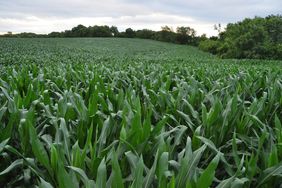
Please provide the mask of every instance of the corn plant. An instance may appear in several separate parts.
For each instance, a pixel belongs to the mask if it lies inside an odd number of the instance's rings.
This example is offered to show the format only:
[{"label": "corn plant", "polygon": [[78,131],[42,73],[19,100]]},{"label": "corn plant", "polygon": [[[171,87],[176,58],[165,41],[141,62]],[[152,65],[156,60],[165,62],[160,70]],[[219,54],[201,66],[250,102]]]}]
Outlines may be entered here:
[{"label": "corn plant", "polygon": [[3,39],[0,43],[0,187],[42,187],[46,188],[57,187],[61,188],[82,187],[128,187],[137,188],[165,187],[172,188],[185,187],[189,188],[222,187],[278,187],[282,185],[282,67],[282,62],[277,61],[243,60],[221,60],[190,47],[143,40],[115,39]]}]

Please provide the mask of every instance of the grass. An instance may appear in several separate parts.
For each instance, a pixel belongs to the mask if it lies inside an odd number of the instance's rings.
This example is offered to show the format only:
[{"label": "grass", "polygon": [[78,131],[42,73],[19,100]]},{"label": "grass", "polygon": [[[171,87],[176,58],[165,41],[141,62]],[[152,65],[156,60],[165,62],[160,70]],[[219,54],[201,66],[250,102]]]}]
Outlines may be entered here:
[{"label": "grass", "polygon": [[221,60],[211,55],[199,51],[195,48],[146,40],[132,39],[0,39],[0,187],[98,187],[239,187],[279,187],[282,183],[282,126],[282,61],[242,60]]}]

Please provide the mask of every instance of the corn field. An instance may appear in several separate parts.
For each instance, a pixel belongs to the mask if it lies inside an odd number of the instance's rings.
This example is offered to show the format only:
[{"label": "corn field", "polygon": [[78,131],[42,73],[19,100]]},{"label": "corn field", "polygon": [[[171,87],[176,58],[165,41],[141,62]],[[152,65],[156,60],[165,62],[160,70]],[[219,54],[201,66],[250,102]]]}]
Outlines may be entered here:
[{"label": "corn field", "polygon": [[190,47],[136,39],[102,39],[0,39],[0,187],[33,187],[48,188],[105,187],[120,188],[124,187],[141,188],[201,188],[216,187],[220,188],[259,187],[282,187],[282,62],[276,61],[244,60],[221,60]]}]

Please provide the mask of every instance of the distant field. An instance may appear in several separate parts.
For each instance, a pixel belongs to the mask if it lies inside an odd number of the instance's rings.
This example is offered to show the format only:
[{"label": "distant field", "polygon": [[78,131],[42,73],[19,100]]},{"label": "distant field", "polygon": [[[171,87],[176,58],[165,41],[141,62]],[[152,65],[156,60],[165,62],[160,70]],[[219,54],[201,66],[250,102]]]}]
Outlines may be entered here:
[{"label": "distant field", "polygon": [[279,187],[282,183],[282,61],[244,60],[223,60],[192,47],[139,39],[84,38],[62,39],[9,39],[1,38],[0,46],[0,187],[26,187],[37,186],[46,188],[53,187],[67,188],[78,187],[167,187],[172,188],[193,187]]}]

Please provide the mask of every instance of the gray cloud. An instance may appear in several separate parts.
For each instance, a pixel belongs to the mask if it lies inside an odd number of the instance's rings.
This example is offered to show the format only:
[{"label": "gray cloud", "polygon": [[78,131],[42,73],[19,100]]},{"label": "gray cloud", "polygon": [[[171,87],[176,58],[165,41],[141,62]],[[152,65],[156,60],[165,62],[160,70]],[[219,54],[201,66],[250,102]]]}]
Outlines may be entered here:
[{"label": "gray cloud", "polygon": [[[157,11],[159,10],[163,12],[185,16],[190,16],[201,20],[217,22],[223,22],[225,23],[230,22],[234,22],[242,19],[246,17],[265,16],[271,14],[282,14],[282,0],[176,0],[172,1],[168,0],[157,0],[153,1],[145,0],[145,3],[148,3],[152,9],[152,10]],[[136,0],[133,0],[137,4],[140,2]],[[126,0],[128,2],[132,2],[132,0]],[[144,1],[141,2],[144,3]]]},{"label": "gray cloud", "polygon": [[224,24],[241,20],[246,17],[263,16],[271,14],[281,14],[282,0],[188,0],[146,0],[142,1],[132,0],[104,0],[101,2],[89,0],[31,0],[0,0],[0,32],[8,32],[6,31],[21,32],[25,31],[45,33],[55,30],[58,31],[67,29],[81,23],[86,25],[105,24],[116,25],[122,29],[130,26],[135,29],[146,28],[158,30],[162,24],[175,26],[180,25],[187,25],[192,26],[197,30],[199,34],[204,33],[211,35],[216,34],[212,29],[213,24],[218,23]]},{"label": "gray cloud", "polygon": [[120,2],[116,0],[103,0],[102,3],[97,1],[85,0],[38,0],[34,1],[30,0],[16,0],[4,1],[0,0],[0,16],[7,14],[11,15],[15,13],[15,15],[20,14],[39,16],[44,17],[53,16],[66,18],[69,17],[85,17],[108,16],[118,16],[129,15],[131,16],[136,14],[149,13],[149,9],[142,5],[137,4],[127,3]]}]

